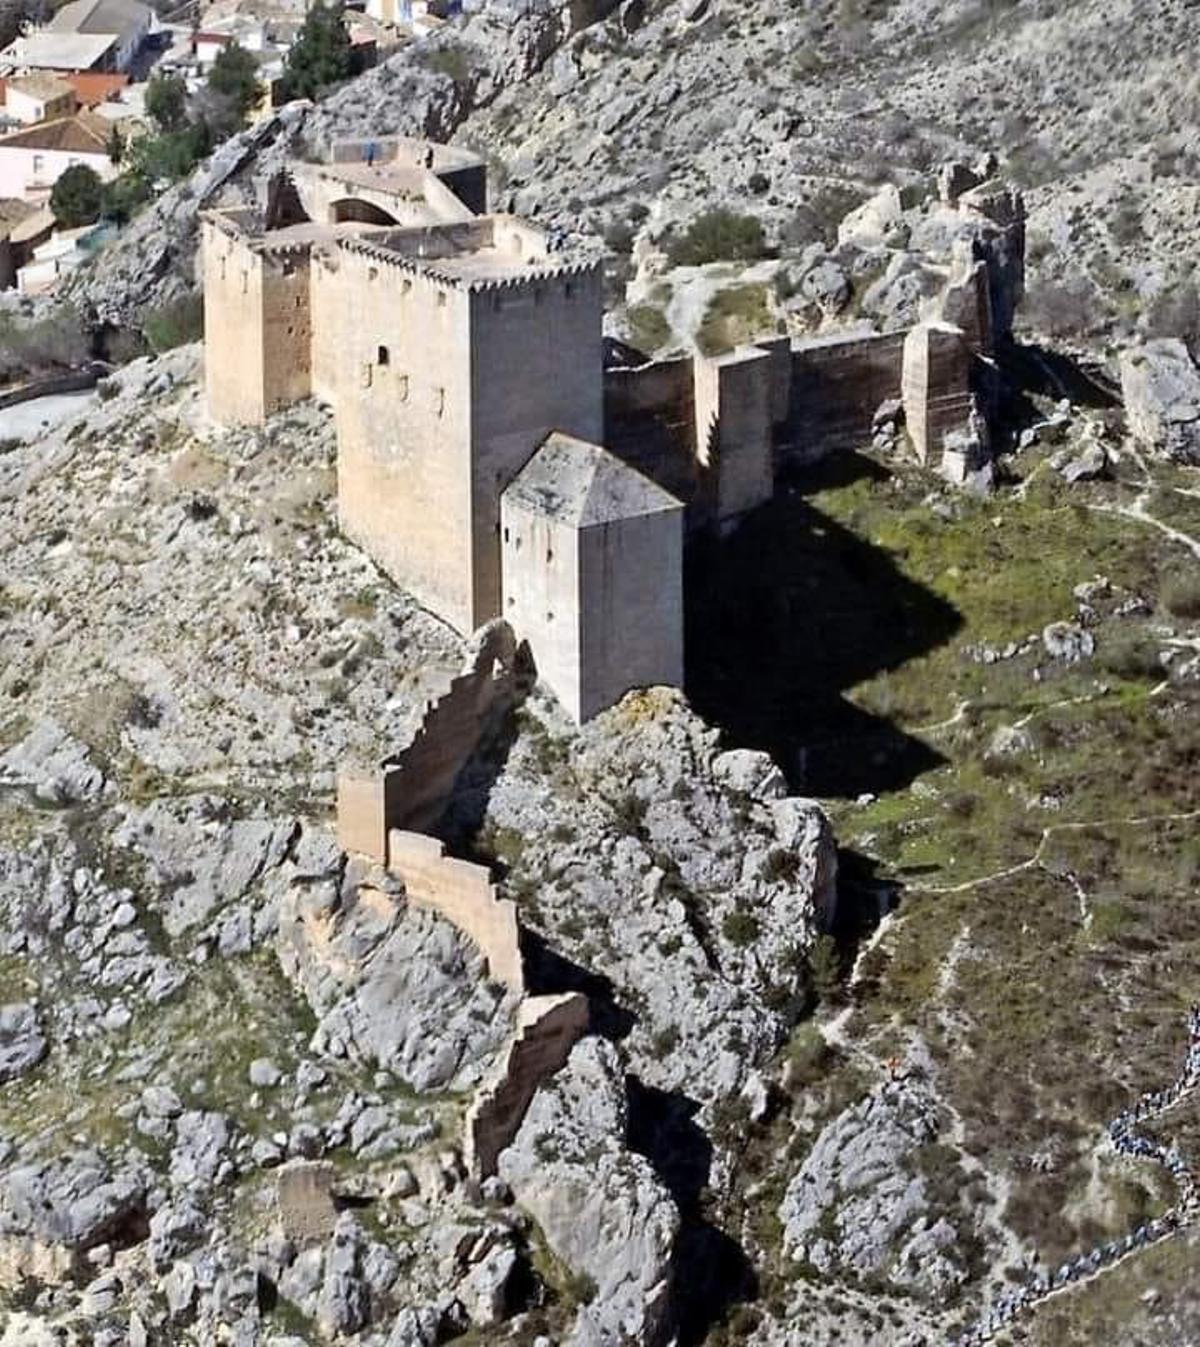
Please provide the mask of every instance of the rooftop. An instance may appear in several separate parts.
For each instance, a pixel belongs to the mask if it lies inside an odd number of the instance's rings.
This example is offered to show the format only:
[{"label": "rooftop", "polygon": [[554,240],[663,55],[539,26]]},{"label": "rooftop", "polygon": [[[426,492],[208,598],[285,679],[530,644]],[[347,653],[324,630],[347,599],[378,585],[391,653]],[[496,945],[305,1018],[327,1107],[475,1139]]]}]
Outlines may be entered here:
[{"label": "rooftop", "polygon": [[557,432],[550,434],[503,494],[505,499],[548,518],[580,528],[684,508],[681,502],[649,479],[600,446]]},{"label": "rooftop", "polygon": [[46,70],[88,71],[101,62],[117,40],[111,35],[39,30],[18,37],[0,53],[0,63]]},{"label": "rooftop", "polygon": [[6,82],[6,89],[21,93],[38,100],[49,101],[72,95],[74,91],[70,83],[47,71],[34,70],[27,74],[8,78]]},{"label": "rooftop", "polygon": [[62,33],[96,34],[123,37],[135,30],[149,27],[151,11],[137,0],[71,0],[55,13],[48,26],[51,31]]},{"label": "rooftop", "polygon": [[87,110],[68,116],[55,118],[38,123],[0,138],[0,148],[18,148],[36,150],[56,150],[87,154],[107,153],[110,132],[109,123]]}]

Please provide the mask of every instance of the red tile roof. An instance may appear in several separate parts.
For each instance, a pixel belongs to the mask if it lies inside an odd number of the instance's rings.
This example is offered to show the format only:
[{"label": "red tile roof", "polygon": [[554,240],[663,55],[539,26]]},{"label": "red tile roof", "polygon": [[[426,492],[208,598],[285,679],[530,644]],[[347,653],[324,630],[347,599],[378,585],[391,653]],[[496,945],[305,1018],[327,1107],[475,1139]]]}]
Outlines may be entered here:
[{"label": "red tile roof", "polygon": [[55,150],[87,154],[97,154],[106,152],[111,132],[110,124],[104,119],[91,112],[83,111],[70,116],[47,120],[0,138],[0,149],[17,148],[36,150]]}]

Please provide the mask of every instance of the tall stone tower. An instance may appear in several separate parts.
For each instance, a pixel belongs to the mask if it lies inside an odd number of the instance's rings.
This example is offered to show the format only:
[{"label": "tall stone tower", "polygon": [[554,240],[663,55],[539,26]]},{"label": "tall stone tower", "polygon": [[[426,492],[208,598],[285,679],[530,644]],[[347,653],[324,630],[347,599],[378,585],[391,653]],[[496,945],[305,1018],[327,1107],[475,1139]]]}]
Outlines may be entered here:
[{"label": "tall stone tower", "polygon": [[331,260],[314,265],[313,309],[338,326],[338,385],[347,391],[337,399],[339,513],[342,527],[403,586],[464,633],[501,614],[500,495],[552,429],[597,441],[603,435],[602,296],[599,264],[565,262],[548,253],[541,233],[504,217],[481,217],[470,224],[395,234],[384,246],[367,239],[341,241]]}]

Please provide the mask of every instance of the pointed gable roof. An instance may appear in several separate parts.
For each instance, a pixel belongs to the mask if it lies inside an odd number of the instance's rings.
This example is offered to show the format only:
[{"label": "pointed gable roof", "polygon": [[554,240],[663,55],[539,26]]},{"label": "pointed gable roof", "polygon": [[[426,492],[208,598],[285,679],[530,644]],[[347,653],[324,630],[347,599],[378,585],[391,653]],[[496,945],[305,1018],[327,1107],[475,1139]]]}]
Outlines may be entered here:
[{"label": "pointed gable roof", "polygon": [[602,447],[556,431],[549,435],[504,493],[506,499],[528,510],[581,529],[639,516],[683,509],[682,502]]}]

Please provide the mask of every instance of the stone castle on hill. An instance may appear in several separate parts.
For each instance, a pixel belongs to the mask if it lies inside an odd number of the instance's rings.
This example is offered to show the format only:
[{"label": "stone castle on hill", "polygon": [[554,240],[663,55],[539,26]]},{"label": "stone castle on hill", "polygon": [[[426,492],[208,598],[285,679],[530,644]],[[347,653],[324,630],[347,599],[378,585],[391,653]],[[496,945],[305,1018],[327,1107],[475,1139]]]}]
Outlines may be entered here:
[{"label": "stone castle on hill", "polygon": [[915,452],[960,482],[986,464],[992,344],[1007,331],[1023,279],[1024,216],[1019,196],[976,178],[956,184],[950,206],[969,223],[931,318],[909,331],[796,341],[776,336],[716,357],[688,356],[649,363],[603,339],[601,258],[509,215],[486,213],[486,167],[469,151],[397,137],[335,144],[328,164],[297,163],[273,181],[264,209],[211,210],[202,216],[207,395],[216,421],[255,425],[296,400],[317,396],[335,407],[341,527],[401,585],[464,634],[502,616],[531,650],[540,677],[580,723],[639,686],[683,683],[683,551],[685,530],[726,529],[772,496],[779,467],[869,440],[875,411],[890,399],[902,405]]}]

